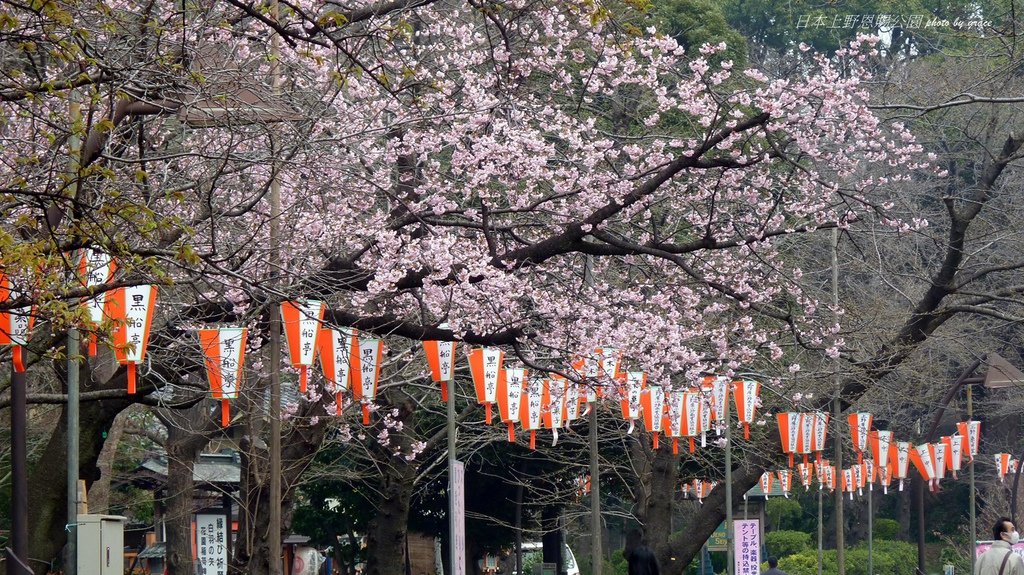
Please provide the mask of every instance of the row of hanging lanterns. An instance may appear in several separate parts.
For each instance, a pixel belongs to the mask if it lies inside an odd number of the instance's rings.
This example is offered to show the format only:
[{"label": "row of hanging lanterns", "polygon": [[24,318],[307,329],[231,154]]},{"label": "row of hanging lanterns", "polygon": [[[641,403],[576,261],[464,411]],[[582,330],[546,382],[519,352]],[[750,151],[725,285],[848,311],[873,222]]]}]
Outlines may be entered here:
[{"label": "row of hanging lanterns", "polygon": [[[134,394],[137,387],[137,366],[144,362],[154,306],[157,295],[157,287],[151,284],[118,288],[84,301],[91,322],[96,326],[106,318],[113,320],[112,342],[117,361],[126,367],[128,392]],[[26,345],[35,320],[35,311],[32,306],[0,311],[0,345],[11,345],[14,369],[18,372],[24,372],[26,364],[22,347]],[[91,287],[108,282],[117,268],[112,258],[102,252],[86,249],[82,253],[78,266],[84,287]],[[0,303],[15,299],[24,294],[14,288],[10,277],[0,268]],[[95,334],[89,339],[89,354],[93,357],[96,353]]]},{"label": "row of hanging lanterns", "polygon": [[[692,454],[698,435],[703,447],[713,419],[717,433],[723,429],[726,405],[731,391],[746,440],[759,402],[760,385],[758,381],[707,377],[698,386],[666,393],[660,385],[650,384],[644,371],[621,371],[621,354],[615,348],[599,348],[592,359],[580,358],[573,365],[574,370],[590,380],[611,380],[620,399],[621,414],[632,432],[640,419],[657,449],[661,432],[673,439],[673,452],[678,453],[678,439],[686,437]],[[499,348],[483,347],[470,350],[469,365],[478,402],[484,406],[486,424],[492,424],[492,406],[497,404],[501,421],[507,424],[509,441],[515,441],[514,424],[530,432],[530,447],[535,447],[537,429],[551,428],[556,442],[558,430],[580,417],[607,392],[606,385],[581,386],[558,375],[541,378],[530,377],[527,368],[504,368],[504,354]],[[307,392],[309,368],[319,357],[325,379],[333,388],[340,414],[343,391],[349,389],[362,406],[364,425],[369,423],[369,404],[375,400],[384,348],[382,339],[361,337],[354,328],[323,328],[324,303],[313,299],[282,302],[281,315],[291,364],[299,371],[299,392]],[[977,454],[980,422],[960,422],[958,435],[943,437],[939,442],[917,445],[893,440],[892,432],[872,430],[872,414],[859,411],[848,415],[850,434],[859,465],[843,470],[843,487],[860,483],[856,477],[895,476],[902,484],[911,461],[934,490],[947,471],[956,476],[965,453],[970,460]],[[108,318],[113,321],[112,341],[117,361],[126,366],[128,393],[137,392],[137,365],[144,361],[157,293],[156,285],[121,287],[82,302],[95,326]],[[245,327],[228,326],[198,331],[212,397],[222,402],[222,424],[229,423],[229,400],[238,398],[247,334]],[[824,468],[821,455],[827,437],[829,413],[817,411],[808,413],[786,412],[777,414],[781,443],[792,470],[795,454],[802,454],[801,477],[807,477],[808,455],[815,454],[818,471]],[[0,312],[0,344],[11,345],[15,370],[24,371],[23,350],[34,320],[31,307]],[[440,383],[442,400],[449,401],[447,384],[454,378],[456,343],[445,341],[424,341],[424,348],[433,381]],[[110,281],[117,267],[114,259],[99,250],[85,249],[78,265],[84,286],[91,287]],[[15,297],[8,276],[0,269],[0,302]],[[1011,467],[1008,453],[996,456],[1001,479]],[[96,339],[90,336],[89,354],[96,355]],[[866,450],[872,451],[871,467],[864,467]],[[779,478],[787,486],[792,478],[788,471]]]}]

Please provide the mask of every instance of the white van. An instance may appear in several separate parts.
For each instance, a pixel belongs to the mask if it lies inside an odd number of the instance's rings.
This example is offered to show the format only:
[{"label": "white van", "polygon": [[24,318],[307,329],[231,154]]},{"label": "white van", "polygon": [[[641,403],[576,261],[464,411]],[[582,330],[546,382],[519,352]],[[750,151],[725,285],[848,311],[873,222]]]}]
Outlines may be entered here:
[{"label": "white van", "polygon": [[[539,567],[542,562],[542,552],[543,546],[541,542],[523,542],[522,546],[524,575],[533,575],[534,571],[534,567],[536,564],[539,574]],[[567,575],[580,575],[580,571],[574,553],[567,544],[563,544],[563,560]],[[513,569],[510,573],[513,575],[520,575]],[[514,567],[514,556],[511,561]],[[513,548],[512,552],[513,556],[515,552]]]}]

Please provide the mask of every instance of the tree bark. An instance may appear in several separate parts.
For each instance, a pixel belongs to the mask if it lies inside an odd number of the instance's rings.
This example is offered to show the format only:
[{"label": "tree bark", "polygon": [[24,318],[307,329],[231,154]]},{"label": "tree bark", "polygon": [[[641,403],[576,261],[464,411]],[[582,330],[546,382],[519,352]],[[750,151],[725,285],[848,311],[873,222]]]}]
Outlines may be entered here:
[{"label": "tree bark", "polygon": [[[66,455],[66,410],[62,409],[57,423],[38,460],[34,462],[29,472],[28,491],[30,514],[28,529],[30,564],[36,574],[43,575],[48,571],[50,558],[59,557],[67,539],[65,528],[67,524]],[[88,489],[99,476],[96,464],[104,442],[102,431],[110,426],[117,414],[133,403],[128,397],[82,403],[80,409],[79,478],[85,480]],[[108,385],[124,385],[124,377],[118,377]],[[88,381],[88,368],[83,366],[82,381]],[[6,574],[5,563],[0,561],[0,575]]]},{"label": "tree bark", "polygon": [[[243,466],[239,516],[239,539],[230,562],[229,572],[250,575],[268,575],[270,570],[270,557],[277,557],[279,553],[271,554],[268,545],[270,503],[269,496],[269,459],[266,445],[253,446],[251,439],[246,439],[248,448],[242,455]],[[282,467],[281,531],[282,539],[290,532],[293,515],[293,503],[294,491],[303,472],[315,456],[325,438],[331,419],[326,416],[322,404],[303,403],[295,421],[309,420],[314,417],[320,419],[316,423],[303,426],[293,425],[283,429],[281,461]]]},{"label": "tree bark", "polygon": [[405,545],[409,513],[416,468],[414,464],[403,457],[393,455],[393,450],[408,454],[413,440],[410,433],[414,426],[414,411],[411,403],[402,403],[396,420],[402,423],[401,431],[392,430],[390,435],[396,443],[393,447],[377,449],[378,455],[386,464],[383,468],[385,472],[382,478],[382,497],[376,516],[370,523],[367,541],[367,558],[366,575],[399,575],[406,572]]},{"label": "tree bark", "polygon": [[113,475],[113,467],[119,443],[124,433],[126,417],[115,417],[99,455],[96,464],[99,471],[99,477],[93,484],[88,493],[88,499],[90,513],[109,513],[110,505],[110,494]]},{"label": "tree bark", "polygon": [[196,572],[193,557],[192,515],[195,507],[194,465],[202,450],[210,443],[211,434],[218,426],[210,415],[208,401],[179,412],[164,410],[157,415],[167,427],[167,437],[165,448],[168,469],[165,500],[166,550],[167,575],[192,575]]},{"label": "tree bark", "polygon": [[180,442],[169,441],[167,447],[168,476],[166,490],[167,496],[165,500],[166,554],[167,575],[192,575],[195,571],[192,553],[192,545],[191,522],[195,492],[193,478],[194,462],[201,448],[195,449]]}]

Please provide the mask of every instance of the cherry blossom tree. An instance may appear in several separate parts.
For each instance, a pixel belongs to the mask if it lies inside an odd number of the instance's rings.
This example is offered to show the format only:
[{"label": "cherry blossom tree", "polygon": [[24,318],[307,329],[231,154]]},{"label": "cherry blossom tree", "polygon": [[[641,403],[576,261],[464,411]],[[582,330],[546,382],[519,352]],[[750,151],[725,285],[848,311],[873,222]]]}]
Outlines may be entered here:
[{"label": "cherry blossom tree", "polygon": [[[686,53],[670,37],[624,24],[618,8],[585,2],[334,3],[263,5],[232,0],[218,3],[46,4],[40,9],[7,3],[0,14],[0,26],[17,41],[4,50],[5,74],[1,88],[5,222],[0,235],[5,270],[15,281],[16,296],[1,305],[9,310],[33,303],[53,333],[75,324],[103,337],[109,326],[89,326],[77,298],[132,283],[165,285],[151,345],[153,366],[140,398],[125,398],[121,369],[86,393],[87,400],[160,402],[146,393],[190,373],[199,382],[201,365],[192,329],[210,323],[245,323],[254,331],[253,349],[263,348],[271,312],[281,300],[311,297],[327,302],[326,323],[386,336],[504,346],[511,358],[536,370],[557,370],[607,344],[626,351],[628,365],[667,385],[687,385],[706,372],[730,374],[761,362],[779,362],[790,344],[837,357],[842,346],[834,314],[807,292],[783,248],[790,236],[872,220],[906,233],[922,222],[890,215],[892,190],[915,177],[930,177],[920,148],[903,126],[886,127],[868,108],[861,63],[873,48],[856,43],[797,80],[773,80],[754,70],[734,70],[731,61],[709,64],[723,45]],[[298,463],[323,439],[331,401],[316,390],[300,405],[288,445]],[[87,289],[67,280],[71,251],[88,245],[116,256],[121,269],[112,281]],[[261,358],[248,367],[254,397],[275,366]],[[268,558],[257,553],[240,560],[252,574],[268,568]],[[36,556],[54,555],[58,537],[33,542]],[[60,346],[39,338],[33,348],[42,359]],[[276,184],[282,188],[279,218],[268,201]],[[37,496],[60,501],[59,485],[41,488]],[[251,401],[246,412],[254,418],[263,402]]]}]

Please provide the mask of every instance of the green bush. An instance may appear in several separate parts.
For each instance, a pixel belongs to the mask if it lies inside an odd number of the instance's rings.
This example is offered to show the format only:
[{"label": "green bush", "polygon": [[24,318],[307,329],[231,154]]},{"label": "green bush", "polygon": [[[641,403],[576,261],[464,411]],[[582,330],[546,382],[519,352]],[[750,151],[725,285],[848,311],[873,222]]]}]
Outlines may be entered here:
[{"label": "green bush", "polygon": [[[914,575],[917,566],[916,547],[906,542],[881,540],[874,542],[873,550],[874,572],[889,575]],[[778,567],[790,575],[817,575],[817,551],[809,549],[796,554],[780,558]],[[846,575],[868,575],[868,550],[866,542],[845,550]],[[826,550],[823,554],[823,575],[834,575],[838,572],[836,550]]]},{"label": "green bush", "polygon": [[791,529],[799,528],[800,521],[803,516],[803,510],[801,504],[794,498],[779,498],[769,498],[766,504],[765,514],[767,523],[767,528],[774,530]]},{"label": "green bush", "polygon": [[876,541],[881,540],[897,540],[900,527],[899,522],[895,520],[886,518],[879,518],[875,520],[873,527],[873,536]]},{"label": "green bush", "polygon": [[780,558],[796,554],[810,549],[811,535],[801,531],[783,530],[768,532],[765,537],[765,543],[768,554],[775,557]]}]

